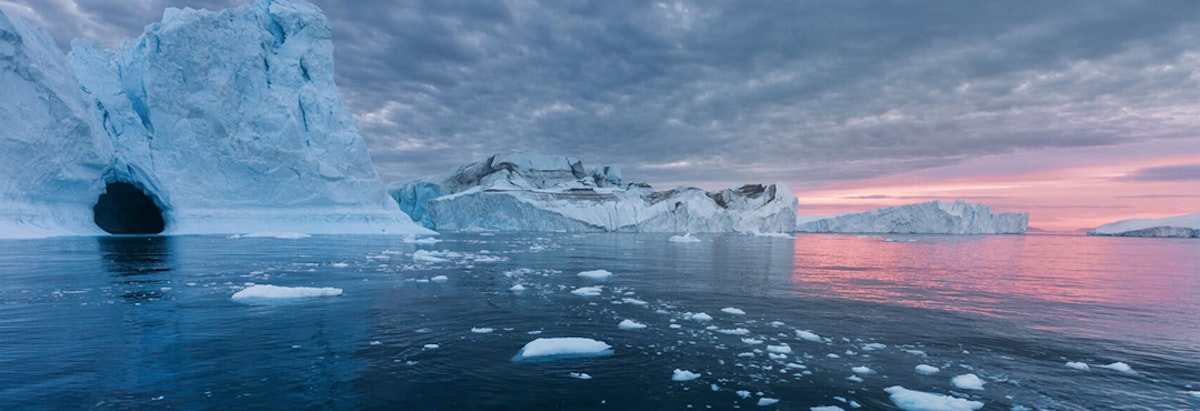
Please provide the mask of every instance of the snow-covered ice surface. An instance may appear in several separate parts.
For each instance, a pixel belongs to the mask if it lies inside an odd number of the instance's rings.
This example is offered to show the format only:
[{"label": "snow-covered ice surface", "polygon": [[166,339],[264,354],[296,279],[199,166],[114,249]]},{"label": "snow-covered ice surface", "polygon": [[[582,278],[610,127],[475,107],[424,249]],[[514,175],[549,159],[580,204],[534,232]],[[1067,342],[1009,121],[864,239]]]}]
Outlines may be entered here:
[{"label": "snow-covered ice surface", "polygon": [[1089,235],[1135,237],[1161,237],[1184,238],[1200,238],[1200,213],[1157,219],[1130,219],[1104,224],[1088,232]]},{"label": "snow-covered ice surface", "polygon": [[591,270],[589,271],[584,271],[577,274],[580,277],[591,279],[604,279],[612,276],[613,274],[606,270]]},{"label": "snow-covered ice surface", "polygon": [[270,300],[335,296],[339,296],[343,294],[343,290],[339,288],[327,287],[291,287],[271,285],[259,285],[255,284],[233,294],[231,298],[237,301]]},{"label": "snow-covered ice surface", "polygon": [[162,20],[116,50],[106,50],[91,40],[75,40],[68,57],[42,31],[0,13],[0,85],[0,207],[0,238],[104,234],[93,221],[93,208],[109,183],[127,183],[147,196],[161,211],[164,232],[172,234],[241,233],[256,231],[294,231],[306,233],[429,233],[401,212],[378,178],[350,113],[342,105],[334,80],[331,32],[319,8],[301,0],[262,0],[224,11],[167,9]]},{"label": "snow-covered ice surface", "polygon": [[889,394],[892,401],[896,406],[906,411],[971,411],[980,409],[984,406],[982,402],[953,397],[946,395],[906,389],[901,386],[892,386],[884,389]]},{"label": "snow-covered ice surface", "polygon": [[682,382],[691,381],[699,378],[702,376],[698,373],[687,370],[676,369],[673,370],[671,380],[673,381]]},{"label": "snow-covered ice surface", "polygon": [[832,216],[800,216],[796,228],[796,232],[821,233],[866,233],[889,234],[1024,234],[1028,224],[1028,213],[1008,213],[992,212],[988,206],[983,204],[970,204],[960,200],[952,202],[938,201],[889,207],[865,212],[843,214]]},{"label": "snow-covered ice surface", "polygon": [[588,338],[576,337],[559,337],[555,338],[539,338],[529,342],[513,357],[513,361],[519,361],[533,359],[559,359],[585,357],[594,357],[610,355],[613,353],[612,346],[604,342]]},{"label": "snow-covered ice surface", "polygon": [[[801,234],[794,242],[737,233],[705,235],[705,242],[684,247],[666,241],[671,234],[450,233],[434,244],[415,243],[403,236],[322,236],[285,240],[205,236],[68,238],[10,241],[0,248],[0,271],[7,273],[0,306],[5,317],[29,320],[0,322],[0,335],[31,336],[0,341],[0,356],[10,359],[0,390],[16,410],[51,403],[69,408],[93,408],[97,399],[71,397],[72,392],[120,392],[124,408],[184,408],[201,402],[217,408],[267,408],[285,402],[301,408],[322,408],[322,398],[356,398],[354,407],[386,409],[445,408],[485,408],[498,402],[514,408],[757,409],[760,401],[780,400],[761,409],[918,409],[915,402],[900,408],[886,388],[899,385],[925,404],[983,405],[983,409],[1196,409],[1200,364],[1185,336],[1200,330],[1188,303],[1197,297],[1187,285],[1200,256],[1185,240],[1041,236],[916,237],[916,242],[884,243],[875,238]],[[341,296],[277,300],[283,304],[239,304],[229,299],[235,293],[264,284],[340,288]],[[91,377],[138,365],[139,379]],[[973,373],[984,390],[960,388],[951,379]],[[577,274],[599,267],[617,274],[598,282]],[[577,337],[586,347],[533,341]],[[1089,283],[1055,267],[1089,272]],[[699,378],[672,382],[676,368]],[[997,288],[985,278],[1001,278],[1018,285]],[[1068,361],[1090,364],[1087,372],[1064,367]],[[1123,362],[1133,373],[1098,367]],[[571,291],[597,286],[586,298]],[[923,376],[920,365],[942,369]],[[413,260],[419,253],[438,261]],[[1154,261],[1152,266],[1121,261]]]},{"label": "snow-covered ice surface", "polygon": [[699,242],[691,233],[732,232],[759,232],[776,233],[793,231],[798,204],[795,196],[783,182],[767,185],[751,184],[715,192],[685,187],[656,192],[647,184],[625,182],[618,168],[606,165],[586,171],[581,161],[570,157],[529,153],[504,153],[460,167],[448,176],[437,181],[412,181],[395,183],[389,186],[390,194],[414,220],[439,231],[480,231],[589,232],[606,231],[687,233],[669,239],[673,242]]},{"label": "snow-covered ice surface", "polygon": [[955,388],[967,390],[984,390],[984,382],[976,375],[972,373],[967,373],[969,374],[957,375],[951,379],[951,383]]}]

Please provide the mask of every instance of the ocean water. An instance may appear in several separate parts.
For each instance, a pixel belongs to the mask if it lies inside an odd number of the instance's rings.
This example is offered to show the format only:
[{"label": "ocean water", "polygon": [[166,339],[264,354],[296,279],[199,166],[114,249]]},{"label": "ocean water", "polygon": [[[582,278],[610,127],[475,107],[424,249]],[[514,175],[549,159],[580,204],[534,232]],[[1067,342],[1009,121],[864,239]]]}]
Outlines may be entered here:
[{"label": "ocean water", "polygon": [[[201,236],[73,238],[0,242],[0,409],[796,409],[832,405],[848,409],[899,409],[884,389],[894,386],[979,401],[984,409],[1127,410],[1200,409],[1200,241],[1062,236],[875,236],[799,235],[793,239],[736,235],[699,235],[700,243],[674,243],[657,234],[444,234],[436,244],[418,244],[387,236],[318,236],[296,239]],[[611,344],[611,356],[512,361],[524,344],[541,337],[585,337]],[[233,294],[253,284],[341,288],[340,296],[266,300],[234,300]],[[973,373],[984,383],[981,391],[954,387],[952,377]],[[604,280],[580,278],[578,272],[601,269],[614,273]],[[672,381],[676,368],[700,374],[694,381]],[[598,296],[579,296],[570,292],[585,286],[602,286]],[[641,330],[620,330],[616,324],[627,319],[647,325]],[[913,371],[921,363],[941,369],[926,376]],[[819,335],[819,342],[799,338],[797,330]],[[1087,371],[1066,367],[1067,361],[1089,364]],[[1126,371],[1100,367],[1119,362],[1131,367]],[[704,312],[713,319],[696,322],[691,315]],[[791,353],[767,352],[786,343]],[[759,407],[763,397],[780,401]]]}]

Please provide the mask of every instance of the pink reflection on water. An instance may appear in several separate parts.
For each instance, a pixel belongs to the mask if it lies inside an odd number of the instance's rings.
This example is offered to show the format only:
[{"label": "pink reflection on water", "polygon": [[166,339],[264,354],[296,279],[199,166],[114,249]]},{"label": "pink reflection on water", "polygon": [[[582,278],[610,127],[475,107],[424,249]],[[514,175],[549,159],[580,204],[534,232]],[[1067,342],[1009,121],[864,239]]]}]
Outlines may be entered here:
[{"label": "pink reflection on water", "polygon": [[[1098,333],[1128,331],[1162,335],[1200,345],[1200,318],[1192,314],[1200,300],[1200,241],[1183,239],[1138,239],[1074,236],[885,236],[799,235],[796,241],[793,278],[798,293],[1010,318],[1032,319],[1041,328],[1079,330],[1090,326]],[[1151,316],[1174,324],[1139,324],[1138,316]]]}]

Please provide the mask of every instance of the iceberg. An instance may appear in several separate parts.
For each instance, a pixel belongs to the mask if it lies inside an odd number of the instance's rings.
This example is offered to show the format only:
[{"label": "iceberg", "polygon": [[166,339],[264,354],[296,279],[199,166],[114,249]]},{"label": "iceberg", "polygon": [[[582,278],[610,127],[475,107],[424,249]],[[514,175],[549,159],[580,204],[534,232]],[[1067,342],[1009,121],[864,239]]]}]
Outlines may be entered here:
[{"label": "iceberg", "polygon": [[889,207],[865,212],[844,214],[825,217],[801,216],[796,228],[796,232],[821,233],[868,233],[891,234],[1024,234],[1028,225],[1028,213],[992,212],[988,206],[983,204],[970,204],[960,200],[953,202],[937,201]]},{"label": "iceberg", "polygon": [[34,237],[52,235],[139,234],[203,234],[261,232],[431,234],[403,214],[378,178],[351,115],[344,108],[334,82],[331,32],[320,9],[302,0],[261,0],[232,9],[216,11],[170,8],[138,38],[110,51],[89,40],[74,40],[68,57],[41,31],[0,14],[0,97],[0,118],[6,126],[0,133],[0,168],[0,237]]},{"label": "iceberg", "polygon": [[460,167],[439,182],[409,181],[390,185],[389,192],[412,219],[428,228],[441,231],[658,232],[685,233],[710,232],[790,232],[794,226],[798,204],[795,196],[787,186],[781,183],[766,185],[753,184],[714,192],[685,187],[656,192],[648,184],[623,181],[619,168],[614,166],[597,167],[586,172],[581,161],[570,157],[527,153],[505,153]]},{"label": "iceberg", "polygon": [[1158,219],[1130,219],[1104,224],[1094,230],[1089,231],[1087,235],[1100,236],[1148,237],[1195,238],[1200,238],[1200,213]]}]

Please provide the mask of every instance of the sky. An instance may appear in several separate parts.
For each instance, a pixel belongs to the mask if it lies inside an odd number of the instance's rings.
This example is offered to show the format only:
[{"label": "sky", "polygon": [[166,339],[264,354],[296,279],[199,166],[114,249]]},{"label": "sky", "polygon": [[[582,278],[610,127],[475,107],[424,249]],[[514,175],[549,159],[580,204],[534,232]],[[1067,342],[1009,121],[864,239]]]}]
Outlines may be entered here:
[{"label": "sky", "polygon": [[[627,180],[645,181],[663,189],[684,185],[718,189],[748,183],[786,182],[800,198],[801,214],[840,213],[936,199],[989,203],[995,210],[1031,212],[1031,226],[1049,230],[1075,230],[1125,218],[1150,218],[1200,212],[1200,1],[840,1],[760,2],[722,1],[581,1],[313,0],[326,12],[334,36],[337,82],[384,182],[434,176],[497,152],[528,151],[577,157],[586,165],[619,164]],[[220,9],[247,2],[233,0],[0,0],[0,9],[45,27],[66,51],[72,38],[90,37],[112,47],[139,34],[168,7]]]}]

